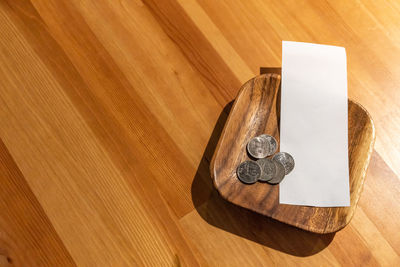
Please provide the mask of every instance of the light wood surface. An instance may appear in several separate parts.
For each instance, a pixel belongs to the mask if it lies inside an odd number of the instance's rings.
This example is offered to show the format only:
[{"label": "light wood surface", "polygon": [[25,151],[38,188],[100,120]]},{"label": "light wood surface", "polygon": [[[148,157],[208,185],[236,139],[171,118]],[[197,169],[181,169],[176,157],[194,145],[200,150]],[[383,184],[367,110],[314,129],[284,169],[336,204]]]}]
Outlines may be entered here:
[{"label": "light wood surface", "polygon": [[[400,266],[400,138],[400,90],[400,4],[396,1],[294,1],[131,0],[112,1],[102,0],[2,0],[0,8],[0,264],[16,266],[185,266],[329,266]],[[317,235],[294,228],[228,203],[219,196],[213,188],[209,171],[209,163],[225,121],[229,102],[233,100],[242,84],[259,73],[259,67],[281,67],[281,40],[292,40],[345,46],[348,57],[349,97],[365,106],[374,119],[377,137],[363,192],[351,223],[337,234]]]},{"label": "light wood surface", "polygon": [[[210,166],[210,172],[214,185],[222,197],[228,201],[240,206],[288,224],[311,232],[323,234],[335,232],[346,226],[352,218],[362,191],[366,172],[373,149],[375,138],[375,130],[371,118],[365,109],[349,99],[348,106],[348,136],[349,144],[348,148],[349,160],[350,207],[319,208],[315,207],[279,204],[279,185],[273,185],[258,182],[250,185],[241,183],[237,178],[236,170],[240,163],[251,159],[248,155],[246,147],[251,138],[264,134],[271,134],[279,143],[280,137],[279,123],[280,119],[280,88],[281,74],[267,72],[251,79],[242,86],[235,100],[226,122],[213,156]],[[322,180],[325,173],[321,173]]]}]

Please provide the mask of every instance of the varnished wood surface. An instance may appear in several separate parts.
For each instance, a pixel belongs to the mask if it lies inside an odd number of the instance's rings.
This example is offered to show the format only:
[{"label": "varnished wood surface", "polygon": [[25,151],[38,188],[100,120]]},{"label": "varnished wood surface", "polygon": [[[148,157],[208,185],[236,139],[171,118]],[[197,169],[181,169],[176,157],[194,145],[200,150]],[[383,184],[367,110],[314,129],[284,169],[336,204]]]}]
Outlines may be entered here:
[{"label": "varnished wood surface", "polygon": [[[267,133],[271,135],[279,142],[280,100],[280,87],[281,75],[274,73],[267,73],[252,78],[241,87],[228,117],[210,165],[210,172],[216,188],[223,198],[235,204],[299,228],[316,233],[324,234],[338,231],[347,225],[352,218],[362,191],[366,173],[375,140],[375,129],[371,118],[365,109],[358,104],[350,100],[348,104],[348,137],[349,143],[348,150],[349,158],[350,207],[324,208],[279,204],[279,185],[271,185],[267,183],[256,183],[249,185],[243,184],[237,179],[236,172],[237,167],[241,162],[252,159],[248,156],[246,145],[252,137]],[[320,174],[322,180],[324,172]]]},{"label": "varnished wood surface", "polygon": [[[399,3],[394,1],[225,1],[197,0],[181,1],[31,0],[1,0],[0,8],[0,264],[15,266],[310,266],[398,266],[400,250],[400,181],[399,125],[400,39]],[[345,46],[348,54],[349,97],[362,104],[372,114],[376,127],[376,143],[358,207],[350,224],[336,234],[316,235],[286,225],[226,202],[213,189],[209,165],[232,101],[243,83],[258,74],[261,66],[281,66],[281,40],[303,41]]]}]

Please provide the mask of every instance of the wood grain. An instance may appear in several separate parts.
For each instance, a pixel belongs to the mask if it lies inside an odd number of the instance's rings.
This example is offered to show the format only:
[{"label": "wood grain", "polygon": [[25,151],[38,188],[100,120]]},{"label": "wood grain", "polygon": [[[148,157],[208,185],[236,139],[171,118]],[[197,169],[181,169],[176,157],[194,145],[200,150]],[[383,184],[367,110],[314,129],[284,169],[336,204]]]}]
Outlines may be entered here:
[{"label": "wood grain", "polygon": [[365,176],[375,139],[375,129],[372,121],[366,110],[351,100],[348,104],[349,175],[350,181],[350,206],[337,208],[322,208],[279,204],[279,185],[274,186],[267,183],[255,183],[251,185],[245,185],[236,178],[236,167],[242,162],[250,159],[247,153],[246,144],[254,137],[265,133],[273,135],[279,143],[280,97],[280,74],[270,73],[260,75],[248,81],[241,87],[223,131],[210,166],[210,170],[215,186],[223,198],[235,204],[294,226],[317,233],[328,233],[338,231],[349,223],[353,215],[363,188]]},{"label": "wood grain", "polygon": [[[313,265],[354,266],[399,265],[399,181],[399,92],[399,3],[383,1],[251,1],[169,0],[162,1],[52,0],[0,0],[0,140],[1,167],[0,172],[0,265],[23,266],[230,266]],[[346,46],[348,57],[349,96],[367,108],[377,126],[377,140],[359,205],[350,224],[337,234],[317,235],[297,229],[231,204],[221,198],[213,188],[209,165],[230,109],[229,103],[235,98],[239,87],[258,73],[260,66],[281,66],[281,39]]]},{"label": "wood grain", "polygon": [[1,140],[0,141],[0,169],[1,173],[0,200],[0,211],[7,216],[1,216],[0,225],[0,232],[3,237],[0,241],[1,250],[1,254],[6,256],[8,263],[21,266],[25,265],[34,266],[75,266],[71,257],[45,213],[40,204],[29,187],[20,171]]}]

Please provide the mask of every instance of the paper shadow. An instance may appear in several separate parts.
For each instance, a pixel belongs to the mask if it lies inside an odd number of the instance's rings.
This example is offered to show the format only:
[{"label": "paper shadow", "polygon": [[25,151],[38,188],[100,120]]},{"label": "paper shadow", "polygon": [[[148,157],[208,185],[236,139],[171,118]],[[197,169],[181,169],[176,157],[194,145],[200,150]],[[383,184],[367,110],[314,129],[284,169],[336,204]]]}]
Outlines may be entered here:
[{"label": "paper shadow", "polygon": [[221,197],[213,186],[212,180],[209,169],[209,165],[229,113],[233,105],[233,101],[226,105],[221,113],[210,138],[192,183],[191,190],[192,200],[195,207],[200,216],[210,224],[221,229],[279,251],[296,256],[306,257],[317,253],[327,247],[333,239],[335,234],[316,234],[304,231],[277,221],[235,205],[225,200]]}]

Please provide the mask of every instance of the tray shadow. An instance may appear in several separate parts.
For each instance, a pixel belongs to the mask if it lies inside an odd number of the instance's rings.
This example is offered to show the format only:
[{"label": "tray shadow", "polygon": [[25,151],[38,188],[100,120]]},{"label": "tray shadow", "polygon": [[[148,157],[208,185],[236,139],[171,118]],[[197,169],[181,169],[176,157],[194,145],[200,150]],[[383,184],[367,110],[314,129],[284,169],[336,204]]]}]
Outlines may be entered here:
[{"label": "tray shadow", "polygon": [[233,100],[225,106],[221,113],[212,133],[192,183],[191,190],[192,200],[195,207],[200,216],[208,223],[221,229],[279,251],[296,256],[305,257],[318,253],[328,246],[333,240],[335,233],[327,234],[316,234],[299,229],[237,206],[225,200],[221,197],[213,186],[212,180],[209,169],[210,162],[221,134],[223,128],[233,104]]}]

